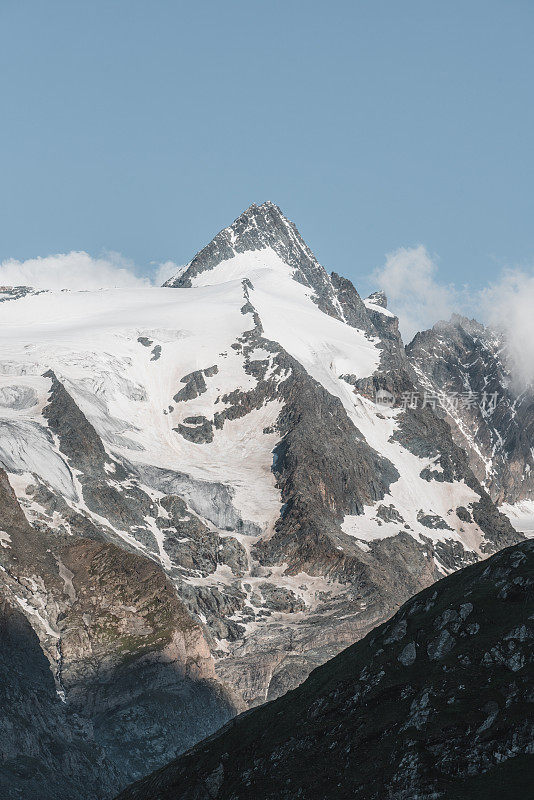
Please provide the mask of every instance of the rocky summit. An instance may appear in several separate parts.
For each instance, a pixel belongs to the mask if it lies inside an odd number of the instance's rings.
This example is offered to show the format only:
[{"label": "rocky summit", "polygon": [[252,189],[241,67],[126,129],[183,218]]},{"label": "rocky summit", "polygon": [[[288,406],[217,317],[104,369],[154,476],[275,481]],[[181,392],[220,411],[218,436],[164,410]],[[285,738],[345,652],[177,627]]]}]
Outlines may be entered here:
[{"label": "rocky summit", "polygon": [[[275,204],[252,205],[163,286],[93,291],[35,291],[30,287],[2,287],[0,309],[0,586],[6,709],[0,741],[2,789],[6,798],[60,797],[105,799],[209,735],[235,715],[295,689],[315,669],[394,614],[409,597],[447,575],[521,541],[534,526],[531,469],[533,440],[531,388],[513,388],[500,334],[458,319],[403,345],[398,320],[380,291],[363,300],[349,279],[323,269],[296,229]],[[428,395],[465,394],[468,381],[469,400],[450,413]]]}]

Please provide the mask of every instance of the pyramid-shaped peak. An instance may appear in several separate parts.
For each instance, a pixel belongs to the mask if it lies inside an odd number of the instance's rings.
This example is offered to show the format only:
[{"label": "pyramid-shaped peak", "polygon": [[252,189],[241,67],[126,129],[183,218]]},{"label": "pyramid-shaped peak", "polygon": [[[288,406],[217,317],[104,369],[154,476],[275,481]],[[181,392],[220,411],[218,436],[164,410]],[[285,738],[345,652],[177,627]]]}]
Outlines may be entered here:
[{"label": "pyramid-shaped peak", "polygon": [[255,211],[268,211],[272,210],[276,213],[281,217],[285,217],[284,216],[280,208],[276,204],[269,200],[267,200],[260,204],[253,203],[242,213],[246,214],[250,212],[252,213]]},{"label": "pyramid-shaped peak", "polygon": [[[206,273],[214,270],[220,263],[230,261],[238,256],[246,262],[246,254],[268,249],[272,250],[281,261],[287,265],[288,273],[297,281],[314,289],[318,298],[332,295],[331,279],[302,238],[293,222],[288,220],[277,205],[269,200],[259,205],[253,203],[229,226],[218,233],[210,243],[195,256],[185,270],[170,279],[163,285],[174,288],[184,288],[194,286],[201,282],[210,283],[209,277]],[[215,272],[213,281],[217,281]]]},{"label": "pyramid-shaped peak", "polygon": [[267,201],[259,205],[252,204],[227,228],[222,231],[231,231],[236,236],[245,236],[244,246],[248,249],[257,249],[257,247],[251,247],[250,237],[259,239],[255,244],[265,241],[265,246],[272,246],[273,242],[291,235],[297,237],[302,247],[308,249],[294,224],[287,219],[279,207],[271,201]]},{"label": "pyramid-shaped peak", "polygon": [[260,204],[253,203],[245,210],[241,216],[251,214],[253,215],[257,212],[265,214],[269,212],[277,215],[281,218],[287,221],[279,206],[272,202],[268,200]]},{"label": "pyramid-shaped peak", "polygon": [[253,215],[267,219],[271,219],[273,220],[277,219],[287,224],[291,224],[285,216],[278,205],[270,201],[266,201],[260,204],[253,204],[243,213],[247,214],[249,212]]}]

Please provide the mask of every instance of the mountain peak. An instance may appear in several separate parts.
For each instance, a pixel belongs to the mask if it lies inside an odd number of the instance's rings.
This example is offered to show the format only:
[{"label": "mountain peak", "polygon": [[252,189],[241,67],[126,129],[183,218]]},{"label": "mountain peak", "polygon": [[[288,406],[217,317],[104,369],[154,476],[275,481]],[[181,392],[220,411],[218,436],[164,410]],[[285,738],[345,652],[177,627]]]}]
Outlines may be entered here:
[{"label": "mountain peak", "polygon": [[469,318],[463,315],[457,313],[453,313],[449,322],[456,327],[460,326],[471,335],[483,333],[485,332],[485,326],[479,322],[474,318]]},{"label": "mountain peak", "polygon": [[267,201],[259,205],[253,203],[229,226],[221,232],[230,231],[241,241],[234,241],[236,252],[243,252],[249,249],[258,249],[256,245],[268,246],[288,236],[288,232],[293,232],[298,238],[303,247],[308,249],[297,230],[294,224],[287,219],[279,207],[271,201]]},{"label": "mountain peak", "polygon": [[251,213],[255,211],[263,211],[263,212],[272,210],[276,213],[282,218],[287,221],[280,208],[276,204],[269,200],[267,200],[260,204],[253,203],[243,212],[242,216]]},{"label": "mountain peak", "polygon": [[174,288],[190,287],[195,284],[195,279],[202,273],[212,270],[222,262],[227,261],[240,254],[270,248],[291,268],[301,274],[295,275],[297,280],[313,285],[315,281],[310,282],[306,273],[314,272],[320,274],[323,279],[327,278],[325,270],[320,266],[293,223],[288,220],[277,205],[269,200],[259,205],[253,203],[229,226],[220,231],[208,245],[198,252],[183,272],[171,278],[163,285]]},{"label": "mountain peak", "polygon": [[[270,249],[281,261],[285,263],[292,278],[303,285],[313,288],[317,303],[328,313],[338,315],[332,302],[333,290],[329,276],[301,236],[294,223],[287,219],[279,207],[270,200],[258,205],[253,203],[229,226],[220,231],[209,244],[197,253],[185,270],[171,277],[163,286],[173,288],[188,288],[205,282],[211,283],[210,276],[204,274],[214,271],[222,262],[226,262],[248,253],[257,255],[258,251]],[[251,257],[251,269],[257,260]],[[213,282],[218,282],[221,278],[214,275]],[[242,277],[247,277],[245,264],[245,272]]]},{"label": "mountain peak", "polygon": [[387,296],[383,290],[380,290],[373,293],[366,298],[366,302],[379,307],[383,308],[387,308]]}]

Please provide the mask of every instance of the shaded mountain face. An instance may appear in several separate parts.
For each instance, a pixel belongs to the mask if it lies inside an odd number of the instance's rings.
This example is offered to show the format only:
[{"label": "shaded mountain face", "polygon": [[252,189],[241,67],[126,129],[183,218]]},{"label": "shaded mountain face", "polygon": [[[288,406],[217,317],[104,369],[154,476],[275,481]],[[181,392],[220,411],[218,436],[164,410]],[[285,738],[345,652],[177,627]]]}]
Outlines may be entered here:
[{"label": "shaded mountain face", "polygon": [[[404,349],[396,320],[381,295],[362,300],[350,281],[325,271],[279,208],[269,203],[252,207],[213,240],[167,287],[79,292],[5,290],[0,309],[0,459],[17,499],[22,544],[17,552],[8,521],[2,522],[0,588],[10,605],[21,610],[37,634],[67,708],[93,708],[98,740],[131,777],[161,764],[239,710],[276,697],[301,683],[311,671],[387,618],[410,596],[448,573],[522,539],[485,491],[447,423],[429,408],[404,409],[398,398],[417,389],[419,377]],[[134,671],[110,682],[104,677],[123,665],[123,656]],[[157,703],[152,688],[164,686]]]},{"label": "shaded mountain face", "polygon": [[191,618],[162,569],[152,561],[100,540],[69,536],[42,529],[38,531],[29,525],[2,470],[0,474],[0,525],[2,529],[2,552],[0,618],[0,689],[2,713],[0,723],[0,786],[2,798],[109,798],[135,774],[144,775],[150,763],[154,767],[221,725],[235,713],[235,705],[216,679],[208,646],[200,625]]},{"label": "shaded mountain face", "polygon": [[278,700],[240,716],[215,735],[163,769],[121,793],[120,800],[268,800],[276,798],[322,800],[332,797],[372,800],[426,798],[526,798],[531,777],[534,728],[532,708],[534,585],[534,542],[524,542],[450,576],[414,597],[388,622],[311,674],[303,685]]},{"label": "shaded mountain face", "polygon": [[534,394],[531,387],[517,387],[507,364],[506,343],[501,335],[484,327],[475,321],[454,314],[450,322],[439,322],[432,329],[417,334],[407,348],[407,353],[424,391],[432,398],[442,397],[438,407],[451,426],[454,439],[468,454],[472,469],[497,503],[512,503],[534,499]]}]

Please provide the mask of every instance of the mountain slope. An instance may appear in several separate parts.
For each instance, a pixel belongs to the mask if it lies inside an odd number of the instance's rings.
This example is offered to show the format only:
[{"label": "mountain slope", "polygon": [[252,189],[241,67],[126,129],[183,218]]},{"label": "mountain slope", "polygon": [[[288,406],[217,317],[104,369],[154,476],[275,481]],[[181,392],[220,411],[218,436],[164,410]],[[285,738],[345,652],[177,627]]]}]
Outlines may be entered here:
[{"label": "mountain slope", "polygon": [[2,530],[2,565],[0,569],[0,592],[2,607],[0,615],[2,711],[0,730],[2,798],[38,797],[46,799],[109,797],[135,775],[144,775],[150,763],[154,767],[216,728],[235,713],[235,707],[216,679],[208,648],[200,626],[190,617],[162,570],[154,562],[96,538],[92,540],[29,526],[4,473],[0,470],[0,526]]},{"label": "mountain slope", "polygon": [[38,637],[20,608],[1,597],[0,603],[0,701],[2,712],[0,719],[0,793],[3,798],[37,797],[62,799],[84,796],[83,785],[92,785],[92,796],[109,797],[123,785],[116,770],[96,742],[87,735],[88,723],[73,713],[67,714],[57,691],[49,663],[41,648]]},{"label": "mountain slope", "polygon": [[[497,508],[472,471],[466,454],[453,440],[449,426],[429,408],[412,410],[376,404],[375,391],[410,392],[417,387],[417,375],[404,350],[396,319],[379,295],[363,300],[349,280],[323,270],[294,227],[272,203],[252,207],[215,237],[167,287],[76,292],[4,288],[0,309],[0,460],[27,519],[24,558],[15,564],[9,539],[0,548],[1,564],[26,586],[21,608],[37,634],[55,675],[61,675],[66,708],[77,708],[78,697],[104,697],[108,716],[112,703],[125,710],[99,729],[109,748],[138,734],[120,732],[123,719],[142,718],[139,730],[149,731],[145,751],[136,743],[124,764],[135,774],[165,762],[168,748],[183,749],[238,709],[259,704],[297,686],[315,668],[390,616],[408,597],[448,573],[522,539]],[[94,610],[97,623],[119,590],[136,595],[136,573],[145,576],[148,600],[159,586],[178,630],[193,630],[192,652],[199,647],[204,694],[189,684],[159,727],[145,720],[146,700],[132,692],[131,681],[117,681],[114,698],[100,684],[99,663],[117,657],[115,636],[108,642],[99,626],[77,649],[73,626],[57,627],[60,612],[79,621],[79,611],[58,571],[60,561],[70,573],[78,564],[84,603],[95,590],[104,604]],[[112,624],[145,631],[143,658],[161,660],[162,644],[146,627],[146,605],[121,599],[120,604],[135,609]],[[185,713],[192,696],[199,697],[194,714]],[[98,566],[96,577],[87,566],[93,559]],[[166,744],[166,726],[174,731]]]},{"label": "mountain slope", "polygon": [[488,490],[497,503],[513,503],[534,499],[534,398],[532,387],[520,386],[513,380],[507,362],[506,343],[502,335],[472,320],[454,314],[450,322],[438,322],[432,329],[418,333],[407,347],[407,354],[428,396],[443,398],[440,407],[450,425],[456,442],[468,452],[473,470],[479,479],[487,484]]},{"label": "mountain slope", "polygon": [[516,797],[527,788],[534,736],[532,705],[533,650],[532,641],[534,541],[515,546],[446,578],[413,598],[388,622],[317,670],[297,689],[263,707],[244,714],[173,763],[123,792],[119,800],[266,800],[272,798],[298,798],[318,800],[329,798],[439,798]]}]

